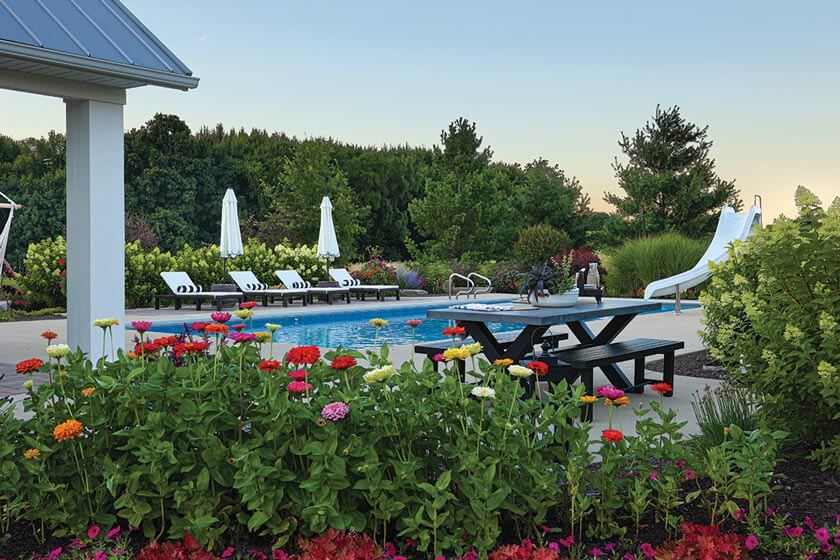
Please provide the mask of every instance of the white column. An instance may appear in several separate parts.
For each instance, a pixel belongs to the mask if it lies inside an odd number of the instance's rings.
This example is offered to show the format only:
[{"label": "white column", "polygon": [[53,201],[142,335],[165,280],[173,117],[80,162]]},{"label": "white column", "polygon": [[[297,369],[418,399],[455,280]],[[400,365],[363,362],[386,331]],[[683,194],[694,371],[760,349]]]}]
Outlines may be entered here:
[{"label": "white column", "polygon": [[[91,325],[94,318],[115,317],[121,322],[113,331],[115,349],[124,346],[124,182],[123,105],[87,100],[66,100],[67,234],[67,287],[68,343],[74,350],[78,347],[87,352],[94,361],[103,355],[102,329]],[[110,354],[110,337],[105,348]]]}]

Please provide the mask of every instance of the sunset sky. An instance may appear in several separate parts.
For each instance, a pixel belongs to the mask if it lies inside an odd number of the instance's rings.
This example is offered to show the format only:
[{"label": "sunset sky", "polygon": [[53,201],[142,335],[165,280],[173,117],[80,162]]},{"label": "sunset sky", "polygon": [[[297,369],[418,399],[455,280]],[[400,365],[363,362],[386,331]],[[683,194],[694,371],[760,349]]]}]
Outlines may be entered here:
[{"label": "sunset sky", "polygon": [[[356,144],[436,144],[441,129],[460,115],[475,121],[497,160],[525,163],[543,156],[579,178],[598,209],[606,209],[602,192],[618,188],[611,168],[621,130],[631,133],[653,115],[656,105],[679,105],[687,119],[708,127],[720,176],[735,181],[746,201],[761,193],[768,216],[793,212],[793,192],[798,183],[808,186],[827,203],[840,193],[840,43],[838,2],[711,1],[697,2],[586,2],[394,1],[321,2],[186,0],[123,0],[202,80],[197,90],[187,93],[148,87],[129,92],[125,127],[137,127],[157,112],[180,114],[192,128],[221,123],[228,127],[260,128],[300,136],[329,136]],[[64,129],[63,103],[51,99],[0,90],[0,133],[19,138]]]}]

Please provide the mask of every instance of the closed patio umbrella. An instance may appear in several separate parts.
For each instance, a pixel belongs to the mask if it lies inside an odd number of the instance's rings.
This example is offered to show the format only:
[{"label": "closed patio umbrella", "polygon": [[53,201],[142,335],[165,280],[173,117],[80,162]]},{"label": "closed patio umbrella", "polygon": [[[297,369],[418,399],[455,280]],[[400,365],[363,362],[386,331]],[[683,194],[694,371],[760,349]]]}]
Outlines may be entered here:
[{"label": "closed patio umbrella", "polygon": [[224,264],[224,271],[226,275],[226,263],[227,259],[240,256],[244,253],[239,222],[237,200],[233,189],[228,188],[226,192],[222,204],[220,251]]},{"label": "closed patio umbrella", "polygon": [[318,256],[327,260],[327,280],[329,277],[329,268],[330,260],[340,256],[338,244],[332,216],[332,205],[328,196],[324,196],[320,206],[321,212],[321,217],[318,244],[317,253]]}]

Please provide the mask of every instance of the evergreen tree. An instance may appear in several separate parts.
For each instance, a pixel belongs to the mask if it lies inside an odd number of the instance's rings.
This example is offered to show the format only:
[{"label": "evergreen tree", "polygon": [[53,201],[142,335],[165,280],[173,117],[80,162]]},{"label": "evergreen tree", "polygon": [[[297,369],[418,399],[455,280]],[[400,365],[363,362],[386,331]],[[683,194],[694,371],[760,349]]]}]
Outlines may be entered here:
[{"label": "evergreen tree", "polygon": [[685,120],[677,106],[662,111],[658,105],[652,122],[647,122],[632,138],[623,134],[618,144],[628,159],[627,163],[619,163],[618,158],[613,166],[620,186],[626,196],[605,192],[605,200],[616,207],[619,215],[625,218],[630,236],[674,230],[695,238],[713,233],[720,208],[727,203],[739,208],[741,204],[734,181],[726,181],[716,176],[714,160],[708,155],[713,142],[707,138],[708,126],[702,128]]}]

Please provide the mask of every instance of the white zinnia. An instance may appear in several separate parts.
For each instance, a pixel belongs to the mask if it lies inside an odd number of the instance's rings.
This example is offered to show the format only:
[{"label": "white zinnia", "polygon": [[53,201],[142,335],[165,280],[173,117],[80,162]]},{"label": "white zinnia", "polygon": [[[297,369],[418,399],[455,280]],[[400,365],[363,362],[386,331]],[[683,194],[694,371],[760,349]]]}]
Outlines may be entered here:
[{"label": "white zinnia", "polygon": [[474,396],[481,399],[494,399],[496,395],[495,390],[489,387],[481,386],[477,386],[472,389],[470,393]]},{"label": "white zinnia", "polygon": [[391,376],[394,372],[394,367],[391,363],[384,366],[367,372],[363,376],[363,380],[368,384],[376,382],[383,381]]},{"label": "white zinnia", "polygon": [[46,351],[47,355],[51,358],[57,358],[59,359],[67,355],[70,351],[70,347],[66,344],[55,344],[47,347]]},{"label": "white zinnia", "polygon": [[514,365],[509,366],[508,371],[511,375],[520,378],[525,378],[531,376],[533,372],[532,370],[526,367],[519,365],[514,364]]}]

